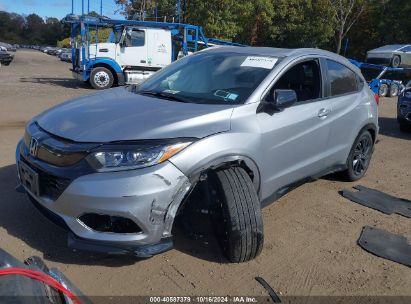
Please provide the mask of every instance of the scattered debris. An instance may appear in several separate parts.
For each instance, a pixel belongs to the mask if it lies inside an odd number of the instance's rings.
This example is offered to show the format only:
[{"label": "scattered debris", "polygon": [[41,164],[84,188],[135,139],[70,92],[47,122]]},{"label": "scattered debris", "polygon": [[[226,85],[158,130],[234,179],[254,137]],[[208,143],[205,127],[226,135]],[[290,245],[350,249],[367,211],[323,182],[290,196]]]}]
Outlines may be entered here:
[{"label": "scattered debris", "polygon": [[389,215],[393,213],[397,213],[406,217],[411,218],[411,201],[395,197],[382,192],[359,185],[353,187],[359,191],[354,192],[347,190],[342,190],[342,196],[352,201],[373,209],[377,210]]},{"label": "scattered debris", "polygon": [[411,267],[411,245],[404,236],[398,235],[393,234],[387,231],[368,226],[364,226],[361,235],[358,241],[358,243],[362,248],[371,253],[377,256],[388,259],[407,266]]},{"label": "scattered debris", "polygon": [[281,303],[281,301],[279,297],[275,291],[273,289],[264,279],[260,277],[256,277],[255,280],[261,284],[268,292],[270,296],[274,303]]}]

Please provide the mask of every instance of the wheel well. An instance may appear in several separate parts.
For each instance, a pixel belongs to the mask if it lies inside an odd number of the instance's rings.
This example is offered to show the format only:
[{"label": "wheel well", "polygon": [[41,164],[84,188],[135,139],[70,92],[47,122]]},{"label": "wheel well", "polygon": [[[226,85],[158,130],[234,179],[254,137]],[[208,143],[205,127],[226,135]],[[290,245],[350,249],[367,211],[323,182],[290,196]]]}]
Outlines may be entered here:
[{"label": "wheel well", "polygon": [[374,144],[376,140],[376,130],[372,127],[368,126],[367,129],[367,131],[369,131],[372,137]]},{"label": "wheel well", "polygon": [[211,198],[211,194],[209,186],[210,179],[216,178],[215,172],[232,167],[241,167],[247,174],[253,182],[258,195],[259,184],[256,186],[255,180],[259,183],[259,172],[254,172],[255,168],[250,168],[244,160],[236,160],[221,163],[217,165],[210,166],[209,168],[205,169],[199,173],[188,193],[181,203],[176,214],[176,216],[172,225],[173,231],[177,226],[181,228],[186,225],[185,230],[190,225],[189,232],[194,235],[198,232],[195,231],[204,229],[204,217],[216,212],[215,208],[215,204]]},{"label": "wheel well", "polygon": [[186,202],[190,200],[190,197],[199,187],[202,188],[205,182],[206,184],[208,179],[213,178],[214,174],[213,173],[219,170],[225,169],[231,167],[240,167],[245,170],[245,171],[252,181],[256,190],[257,194],[258,194],[260,186],[259,174],[258,170],[256,173],[257,168],[252,168],[243,160],[236,160],[234,161],[229,161],[221,163],[217,165],[210,166],[210,167],[201,171],[194,180],[193,185],[191,190],[180,206],[179,211],[183,209]]},{"label": "wheel well", "polygon": [[118,84],[118,80],[117,73],[110,65],[103,63],[98,63],[92,66],[94,67],[91,68],[102,67],[107,68],[112,74],[114,78],[114,83],[112,84]]}]

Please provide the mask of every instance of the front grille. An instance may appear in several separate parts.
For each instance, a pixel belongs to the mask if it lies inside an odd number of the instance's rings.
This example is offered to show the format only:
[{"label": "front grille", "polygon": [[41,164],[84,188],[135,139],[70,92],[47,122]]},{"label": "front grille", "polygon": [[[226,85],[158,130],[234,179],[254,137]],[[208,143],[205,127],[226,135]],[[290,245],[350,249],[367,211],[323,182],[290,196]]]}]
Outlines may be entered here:
[{"label": "front grille", "polygon": [[38,174],[39,194],[40,196],[44,196],[49,198],[53,200],[53,201],[57,200],[69,185],[71,182],[71,180],[67,178],[64,178],[53,175],[41,169],[36,166],[34,166],[25,159],[24,160],[23,155],[20,155],[23,157],[19,160],[23,162]]},{"label": "front grille", "polygon": [[71,181],[70,179],[63,178],[59,177],[46,173],[47,172],[37,170],[37,171],[39,175],[39,186],[40,196],[44,196],[48,197],[53,200],[56,200],[65,190],[69,185]]}]

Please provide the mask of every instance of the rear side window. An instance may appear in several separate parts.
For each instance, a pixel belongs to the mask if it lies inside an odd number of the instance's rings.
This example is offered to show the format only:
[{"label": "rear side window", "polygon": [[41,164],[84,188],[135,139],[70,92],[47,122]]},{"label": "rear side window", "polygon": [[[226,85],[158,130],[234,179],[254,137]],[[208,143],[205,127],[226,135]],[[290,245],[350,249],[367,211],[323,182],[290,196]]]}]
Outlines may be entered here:
[{"label": "rear side window", "polygon": [[327,65],[328,75],[330,86],[330,90],[331,96],[341,95],[346,94],[357,92],[358,90],[357,76],[354,72],[345,66],[341,64],[331,60],[327,60]]}]

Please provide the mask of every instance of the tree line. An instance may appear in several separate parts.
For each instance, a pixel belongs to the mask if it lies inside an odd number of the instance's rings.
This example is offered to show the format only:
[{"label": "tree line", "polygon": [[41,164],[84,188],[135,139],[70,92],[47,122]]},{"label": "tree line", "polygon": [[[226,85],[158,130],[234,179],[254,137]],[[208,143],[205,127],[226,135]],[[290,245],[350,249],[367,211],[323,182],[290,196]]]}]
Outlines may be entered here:
[{"label": "tree line", "polygon": [[[278,47],[316,47],[330,50],[352,58],[363,59],[367,50],[386,44],[402,44],[411,43],[411,1],[407,0],[206,0],[114,0],[123,15],[128,19],[167,21],[179,21],[203,26],[206,36],[228,40],[250,45]],[[22,15],[0,11],[0,42],[46,45],[54,45],[65,38],[63,45],[67,44],[70,31],[68,26],[63,24],[56,18],[42,18],[36,14]]]},{"label": "tree line", "polygon": [[127,19],[137,19],[167,21],[179,21],[203,26],[206,36],[218,38],[251,45],[277,47],[316,47],[330,50],[354,58],[363,59],[367,50],[387,44],[402,44],[411,43],[411,1],[405,0],[248,0],[206,0],[115,0]]},{"label": "tree line", "polygon": [[23,44],[46,45],[55,46],[57,41],[62,39],[70,35],[70,28],[62,24],[59,19],[52,17],[42,18],[36,14],[23,15],[1,11],[0,12],[0,41],[15,44]]}]

